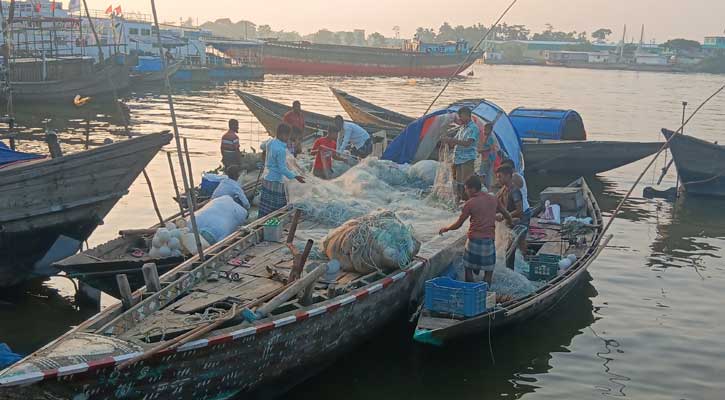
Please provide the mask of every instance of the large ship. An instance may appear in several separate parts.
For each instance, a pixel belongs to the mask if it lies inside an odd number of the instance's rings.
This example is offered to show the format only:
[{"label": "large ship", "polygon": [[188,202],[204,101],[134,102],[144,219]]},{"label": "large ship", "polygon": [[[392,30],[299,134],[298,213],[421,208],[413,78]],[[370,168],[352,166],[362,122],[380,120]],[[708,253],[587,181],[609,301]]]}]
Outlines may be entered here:
[{"label": "large ship", "polygon": [[448,77],[466,70],[483,53],[470,51],[465,41],[430,44],[413,41],[405,43],[402,49],[321,44],[305,42],[287,42],[272,40],[266,42],[264,48],[263,62],[266,73],[313,75],[399,76],[424,77]]}]

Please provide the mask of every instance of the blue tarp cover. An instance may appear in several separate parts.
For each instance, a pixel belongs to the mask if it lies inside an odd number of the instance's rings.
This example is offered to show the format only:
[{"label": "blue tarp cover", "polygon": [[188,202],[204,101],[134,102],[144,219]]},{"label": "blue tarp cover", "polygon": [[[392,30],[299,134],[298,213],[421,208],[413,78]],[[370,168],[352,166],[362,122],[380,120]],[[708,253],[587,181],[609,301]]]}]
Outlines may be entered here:
[{"label": "blue tarp cover", "polygon": [[15,353],[9,348],[9,346],[4,343],[0,343],[0,370],[6,368],[22,359],[22,356]]},{"label": "blue tarp cover", "polygon": [[18,152],[9,149],[4,143],[0,142],[0,166],[14,162],[19,161],[41,158],[44,156],[34,154]]}]

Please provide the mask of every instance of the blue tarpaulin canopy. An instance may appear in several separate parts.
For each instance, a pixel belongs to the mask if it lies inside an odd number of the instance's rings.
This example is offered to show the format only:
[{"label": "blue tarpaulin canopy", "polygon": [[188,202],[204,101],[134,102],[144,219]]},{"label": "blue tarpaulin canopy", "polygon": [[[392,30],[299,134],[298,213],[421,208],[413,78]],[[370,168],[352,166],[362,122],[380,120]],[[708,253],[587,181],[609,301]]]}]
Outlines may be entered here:
[{"label": "blue tarpaulin canopy", "polygon": [[523,138],[549,139],[552,140],[586,140],[586,134],[582,118],[576,111],[572,110],[546,109],[532,109],[520,107],[513,110],[509,115],[512,122],[519,134]]},{"label": "blue tarpaulin canopy", "polygon": [[43,158],[43,156],[35,154],[25,153],[14,151],[7,147],[4,143],[0,142],[0,166],[8,164],[19,161]]}]

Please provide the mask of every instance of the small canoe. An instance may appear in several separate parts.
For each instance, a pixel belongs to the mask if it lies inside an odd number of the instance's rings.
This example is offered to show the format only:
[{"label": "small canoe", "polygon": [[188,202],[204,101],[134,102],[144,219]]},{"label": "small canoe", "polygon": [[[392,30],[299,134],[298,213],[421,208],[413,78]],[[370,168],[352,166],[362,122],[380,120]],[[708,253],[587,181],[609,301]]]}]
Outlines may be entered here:
[{"label": "small canoe", "polygon": [[[390,272],[374,272],[367,275],[345,272],[331,278],[307,271],[297,283],[303,294],[278,297],[284,290],[290,291],[294,286],[284,283],[294,259],[285,243],[265,242],[262,226],[257,226],[247,235],[231,236],[209,249],[206,262],[192,258],[161,277],[161,288],[157,293],[142,289],[136,292],[134,305],[124,310],[121,303],[111,306],[28,357],[0,373],[0,397],[34,399],[46,398],[63,399],[96,398],[112,399],[185,398],[227,399],[239,396],[268,398],[303,380],[319,369],[369,339],[417,299],[424,281],[440,273],[453,259],[463,244],[464,234],[438,237],[423,245],[417,257],[403,268]],[[329,226],[304,214],[295,235],[297,243],[304,243],[312,232]],[[230,317],[230,310],[239,311],[261,305],[270,312],[257,318],[248,318],[249,313]],[[286,230],[291,229],[293,211],[287,209],[271,214],[266,218],[277,218]],[[167,347],[191,332],[199,333],[177,347]],[[140,356],[146,358],[120,369],[119,365]],[[314,270],[324,272],[324,263]],[[240,258],[243,263],[231,263]]]},{"label": "small canoe", "polygon": [[123,141],[60,157],[26,161],[5,166],[0,169],[0,260],[0,287],[17,284],[34,272],[44,272],[51,263],[75,253],[121,198],[127,193],[130,186],[162,147],[171,141],[171,133],[156,133]]},{"label": "small canoe", "polygon": [[684,189],[688,194],[710,196],[725,197],[725,146],[703,140],[687,135],[677,134],[672,130],[662,129],[662,134],[668,139],[674,135],[669,144],[674,160],[675,165]]},{"label": "small canoe", "polygon": [[[439,314],[424,308],[421,312],[414,335],[416,341],[427,344],[442,345],[462,337],[482,334],[489,331],[493,332],[504,327],[524,322],[535,317],[541,316],[559,303],[584,277],[587,269],[606,244],[607,240],[602,240],[602,215],[596,200],[582,177],[568,186],[580,189],[583,201],[579,210],[562,207],[562,220],[565,216],[590,217],[592,221],[588,228],[574,234],[563,232],[560,225],[541,224],[540,213],[536,213],[531,222],[531,230],[528,237],[529,251],[535,252],[538,257],[564,257],[570,254],[576,255],[576,260],[569,268],[541,284],[540,288],[527,296],[498,304],[479,315],[466,318],[461,316]],[[531,232],[536,232],[535,237]]]},{"label": "small canoe", "polygon": [[167,74],[170,77],[174,75],[179,70],[182,65],[181,61],[177,61],[177,62],[170,64],[165,71],[163,69],[158,71],[142,72],[132,72],[130,75],[130,79],[132,84],[144,84],[158,82],[163,82]]},{"label": "small canoe", "polygon": [[[593,175],[621,167],[644,158],[653,154],[661,147],[661,143],[655,142],[584,141],[543,140],[531,139],[523,139],[523,153],[527,172],[581,176]],[[331,89],[340,104],[355,122],[364,123],[373,123],[383,126],[399,129],[414,121],[414,118],[403,115],[376,105],[336,89]]]}]

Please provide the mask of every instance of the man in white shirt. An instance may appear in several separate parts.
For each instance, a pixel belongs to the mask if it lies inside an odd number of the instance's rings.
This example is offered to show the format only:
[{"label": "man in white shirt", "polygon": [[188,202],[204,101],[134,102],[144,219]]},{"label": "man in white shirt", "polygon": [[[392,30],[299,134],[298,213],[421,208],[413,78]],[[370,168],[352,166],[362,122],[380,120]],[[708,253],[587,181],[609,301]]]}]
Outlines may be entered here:
[{"label": "man in white shirt", "polygon": [[212,199],[227,195],[231,197],[234,201],[240,205],[246,210],[248,211],[251,207],[243,189],[238,182],[240,172],[239,167],[235,165],[231,165],[225,169],[226,177],[222,178],[211,196]]},{"label": "man in white shirt", "polygon": [[349,145],[350,149],[350,153],[357,158],[364,158],[368,156],[372,153],[372,140],[370,134],[364,129],[355,123],[349,122],[345,122],[341,116],[337,115],[334,119],[335,125],[333,130],[342,133],[342,138],[337,143],[337,152],[340,153],[344,152]]}]

